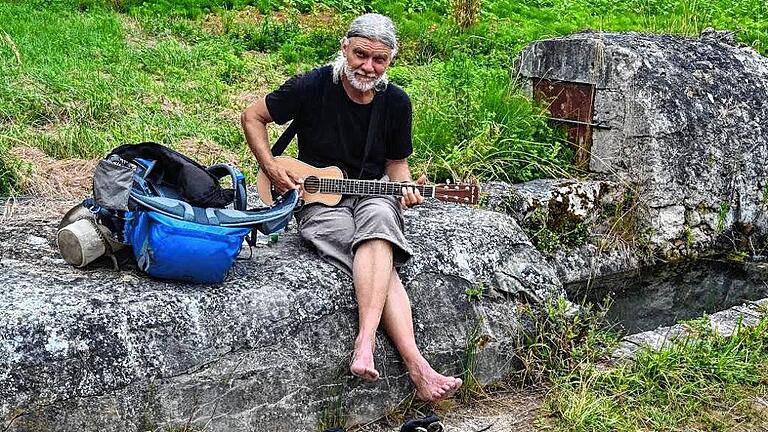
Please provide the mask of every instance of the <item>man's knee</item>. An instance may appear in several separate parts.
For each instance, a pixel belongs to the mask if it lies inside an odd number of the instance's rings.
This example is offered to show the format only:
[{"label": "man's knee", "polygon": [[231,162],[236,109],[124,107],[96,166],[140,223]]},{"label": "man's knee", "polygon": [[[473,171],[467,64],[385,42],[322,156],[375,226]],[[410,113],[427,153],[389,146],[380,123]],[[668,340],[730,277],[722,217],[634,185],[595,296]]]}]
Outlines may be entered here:
[{"label": "man's knee", "polygon": [[355,246],[356,251],[365,250],[374,250],[378,251],[380,250],[387,251],[391,252],[393,247],[392,243],[388,240],[380,238],[370,238],[368,239],[360,240]]}]

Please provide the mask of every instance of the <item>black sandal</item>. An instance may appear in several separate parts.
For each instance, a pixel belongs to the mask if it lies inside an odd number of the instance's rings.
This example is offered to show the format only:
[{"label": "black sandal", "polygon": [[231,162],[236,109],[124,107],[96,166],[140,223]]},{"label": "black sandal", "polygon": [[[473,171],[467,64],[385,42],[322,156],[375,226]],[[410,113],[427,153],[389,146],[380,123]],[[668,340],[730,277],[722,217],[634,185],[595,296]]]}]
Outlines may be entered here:
[{"label": "black sandal", "polygon": [[400,432],[442,432],[445,430],[443,425],[438,417],[433,415],[432,415],[418,419],[413,419],[405,422],[401,427]]}]

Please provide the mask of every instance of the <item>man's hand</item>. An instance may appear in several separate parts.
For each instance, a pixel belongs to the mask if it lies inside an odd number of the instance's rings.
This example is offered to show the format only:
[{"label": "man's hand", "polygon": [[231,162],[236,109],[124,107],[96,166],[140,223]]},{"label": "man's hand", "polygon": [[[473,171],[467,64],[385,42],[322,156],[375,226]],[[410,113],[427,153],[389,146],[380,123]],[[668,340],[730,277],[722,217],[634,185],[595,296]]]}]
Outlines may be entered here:
[{"label": "man's hand", "polygon": [[271,181],[273,187],[278,193],[282,194],[291,189],[299,189],[302,183],[302,180],[294,175],[288,170],[276,163],[272,162],[262,168]]},{"label": "man's hand", "polygon": [[[419,190],[411,186],[404,186],[401,191],[402,195],[400,201],[402,208],[408,208],[423,203],[424,199]],[[426,175],[421,175],[418,179],[415,184],[420,185],[426,184],[427,180]]]}]

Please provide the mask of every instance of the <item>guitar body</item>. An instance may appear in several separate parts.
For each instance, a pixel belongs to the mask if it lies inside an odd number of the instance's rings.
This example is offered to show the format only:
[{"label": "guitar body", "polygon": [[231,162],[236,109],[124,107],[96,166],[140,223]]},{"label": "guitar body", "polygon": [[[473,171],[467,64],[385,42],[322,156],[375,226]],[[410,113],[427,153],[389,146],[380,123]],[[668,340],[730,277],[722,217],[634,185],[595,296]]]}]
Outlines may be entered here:
[{"label": "guitar body", "polygon": [[[283,156],[279,156],[275,158],[278,164],[289,171],[296,176],[302,179],[312,176],[327,178],[341,179],[345,178],[343,171],[339,168],[334,166],[323,168],[318,168],[305,163],[291,157]],[[342,197],[341,195],[337,195],[324,193],[311,193],[306,190],[302,190],[302,198],[305,203],[321,203],[329,206],[333,206],[339,203]],[[257,175],[257,188],[258,194],[261,199],[267,206],[273,204],[272,193],[272,185],[268,176],[260,169]]]}]

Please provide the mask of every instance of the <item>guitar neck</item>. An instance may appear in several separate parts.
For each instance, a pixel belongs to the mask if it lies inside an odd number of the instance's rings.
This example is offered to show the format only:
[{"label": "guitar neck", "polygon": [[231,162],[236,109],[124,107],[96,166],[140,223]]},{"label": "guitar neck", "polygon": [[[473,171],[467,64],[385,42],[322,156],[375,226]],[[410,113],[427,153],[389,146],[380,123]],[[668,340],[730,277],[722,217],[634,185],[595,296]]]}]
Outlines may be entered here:
[{"label": "guitar neck", "polygon": [[[317,177],[315,179],[305,179],[305,189],[307,186],[306,181],[317,181],[318,192],[328,194],[371,195],[402,196],[402,188],[406,186],[402,183],[371,180],[359,180]],[[407,187],[416,189],[425,197],[435,197],[435,187],[431,185],[422,185],[408,184]]]}]

